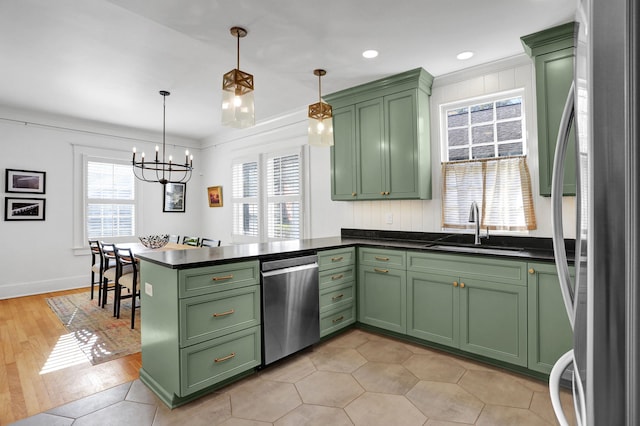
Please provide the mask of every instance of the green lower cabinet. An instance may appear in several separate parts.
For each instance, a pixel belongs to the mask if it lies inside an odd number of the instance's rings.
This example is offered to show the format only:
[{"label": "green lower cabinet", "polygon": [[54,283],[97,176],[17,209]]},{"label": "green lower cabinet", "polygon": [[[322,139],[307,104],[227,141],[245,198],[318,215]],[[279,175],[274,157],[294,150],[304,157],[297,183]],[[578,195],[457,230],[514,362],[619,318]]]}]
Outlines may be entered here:
[{"label": "green lower cabinet", "polygon": [[359,270],[358,309],[358,321],[370,325],[399,333],[406,333],[406,270],[369,266],[360,266]]},{"label": "green lower cabinet", "polygon": [[[548,374],[559,357],[570,349],[573,344],[573,334],[562,298],[555,265],[548,263],[529,263],[528,288],[528,368],[537,371]],[[570,267],[570,272],[573,277],[574,269]]]},{"label": "green lower cabinet", "polygon": [[347,326],[356,322],[356,308],[354,303],[344,306],[343,307],[320,313],[320,336],[323,337],[345,328]]},{"label": "green lower cabinet", "polygon": [[459,290],[452,285],[459,278],[448,275],[427,274],[409,271],[407,275],[407,334],[414,337],[457,348],[459,344]]},{"label": "green lower cabinet", "polygon": [[458,287],[460,294],[460,349],[480,355],[522,366],[527,366],[527,294],[526,287],[465,278],[461,277]]}]

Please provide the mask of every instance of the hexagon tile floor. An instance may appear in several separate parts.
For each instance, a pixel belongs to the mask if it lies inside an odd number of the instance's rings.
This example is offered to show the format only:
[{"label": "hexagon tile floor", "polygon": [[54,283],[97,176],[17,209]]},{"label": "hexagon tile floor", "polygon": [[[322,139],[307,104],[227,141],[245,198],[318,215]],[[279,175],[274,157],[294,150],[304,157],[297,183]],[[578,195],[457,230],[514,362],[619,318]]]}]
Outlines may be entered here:
[{"label": "hexagon tile floor", "polygon": [[[273,425],[368,425],[458,425],[552,425],[556,423],[545,383],[461,358],[360,330],[354,329],[269,367],[247,378],[184,406],[170,410],[138,380],[108,390],[20,421],[13,425],[222,425],[226,426]],[[570,393],[564,391],[562,396],[567,414],[573,411]]]}]

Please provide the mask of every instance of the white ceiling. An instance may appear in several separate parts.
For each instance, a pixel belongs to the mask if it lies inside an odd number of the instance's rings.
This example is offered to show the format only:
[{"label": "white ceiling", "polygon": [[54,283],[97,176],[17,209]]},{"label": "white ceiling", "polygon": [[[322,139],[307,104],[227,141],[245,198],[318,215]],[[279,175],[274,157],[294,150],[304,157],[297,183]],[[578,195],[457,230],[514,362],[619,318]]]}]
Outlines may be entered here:
[{"label": "white ceiling", "polygon": [[[317,100],[317,78],[312,74],[315,67],[328,70],[322,81],[324,94],[422,66],[435,77],[465,68],[522,53],[521,36],[573,20],[576,0],[255,0],[0,0],[0,106],[38,111],[154,131],[162,129],[162,98],[157,92],[162,89],[173,93],[167,99],[167,133],[197,139],[227,131],[220,128],[221,76],[236,66],[236,39],[229,34],[229,27],[236,25],[246,28],[249,35],[240,41],[240,69],[253,74],[255,79],[256,118],[258,122],[306,107]],[[362,50],[378,49],[380,55],[371,61],[361,57]],[[466,50],[475,51],[475,57],[465,61],[456,60],[456,54]]]}]

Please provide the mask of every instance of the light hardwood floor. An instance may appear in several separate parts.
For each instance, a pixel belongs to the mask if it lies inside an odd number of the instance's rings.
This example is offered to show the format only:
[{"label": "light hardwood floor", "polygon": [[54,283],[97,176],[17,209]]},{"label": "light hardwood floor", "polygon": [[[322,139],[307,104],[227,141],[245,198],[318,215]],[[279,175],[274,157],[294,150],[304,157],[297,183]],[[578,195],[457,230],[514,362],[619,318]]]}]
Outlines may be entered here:
[{"label": "light hardwood floor", "polygon": [[67,332],[56,316],[47,305],[46,298],[70,293],[87,291],[87,288],[10,299],[0,300],[0,425],[4,425],[138,378],[141,365],[141,357],[139,353],[94,366],[87,360],[79,359],[76,364],[50,372],[44,372],[43,369],[56,345]]}]

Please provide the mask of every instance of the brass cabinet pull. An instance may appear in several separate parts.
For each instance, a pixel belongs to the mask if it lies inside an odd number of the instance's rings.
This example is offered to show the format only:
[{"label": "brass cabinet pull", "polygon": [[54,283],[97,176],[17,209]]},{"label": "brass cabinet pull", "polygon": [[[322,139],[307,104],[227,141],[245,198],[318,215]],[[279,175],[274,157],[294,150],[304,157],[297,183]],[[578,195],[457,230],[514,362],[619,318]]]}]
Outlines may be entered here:
[{"label": "brass cabinet pull", "polygon": [[334,257],[330,259],[332,260],[330,261],[335,262],[343,260],[343,257],[341,256],[337,257]]},{"label": "brass cabinet pull", "polygon": [[334,323],[342,321],[344,318],[344,316],[340,316],[340,317],[333,319],[332,322]]},{"label": "brass cabinet pull", "polygon": [[337,274],[339,275],[335,275],[331,277],[331,280],[335,280],[340,279],[344,277],[344,274]]},{"label": "brass cabinet pull", "polygon": [[213,277],[212,279],[213,281],[217,281],[228,280],[233,278],[233,276],[231,273],[230,275],[219,277]]},{"label": "brass cabinet pull", "polygon": [[454,287],[457,287],[458,286],[458,282],[454,281],[453,284]]},{"label": "brass cabinet pull", "polygon": [[334,301],[342,298],[343,296],[344,298],[344,294],[342,294],[332,297],[333,302]]},{"label": "brass cabinet pull", "polygon": [[465,285],[462,281],[460,284],[460,288],[465,288]]},{"label": "brass cabinet pull", "polygon": [[380,273],[388,273],[389,271],[390,270],[384,269],[374,268],[374,271]]},{"label": "brass cabinet pull", "polygon": [[385,192],[383,191],[379,193],[381,194],[379,195],[385,195]]},{"label": "brass cabinet pull", "polygon": [[237,355],[236,354],[235,352],[221,358],[215,358],[214,361],[216,363],[223,362],[233,358]]},{"label": "brass cabinet pull", "polygon": [[535,272],[536,271],[532,268],[531,268],[528,270],[529,274],[534,274]]},{"label": "brass cabinet pull", "polygon": [[389,261],[389,258],[387,257],[383,257],[375,256],[375,259],[379,261]]},{"label": "brass cabinet pull", "polygon": [[235,312],[234,309],[230,309],[230,310],[225,312],[219,313],[215,313],[214,312],[213,317],[216,317],[215,318],[224,316],[232,314]]},{"label": "brass cabinet pull", "polygon": [[386,195],[390,195],[390,192],[388,191],[384,194]]},{"label": "brass cabinet pull", "polygon": [[354,191],[352,194],[352,196],[356,196],[357,195]]}]

